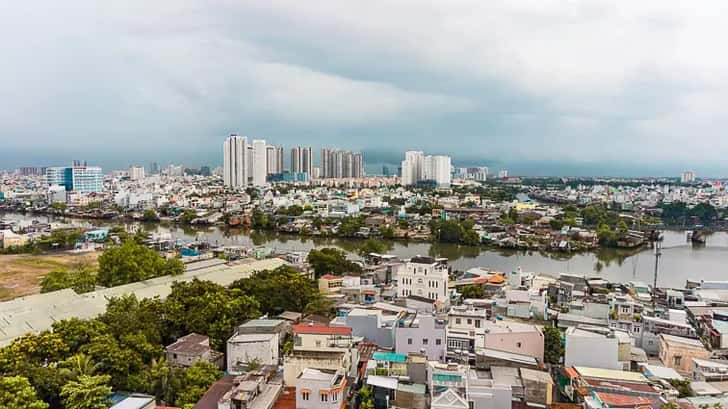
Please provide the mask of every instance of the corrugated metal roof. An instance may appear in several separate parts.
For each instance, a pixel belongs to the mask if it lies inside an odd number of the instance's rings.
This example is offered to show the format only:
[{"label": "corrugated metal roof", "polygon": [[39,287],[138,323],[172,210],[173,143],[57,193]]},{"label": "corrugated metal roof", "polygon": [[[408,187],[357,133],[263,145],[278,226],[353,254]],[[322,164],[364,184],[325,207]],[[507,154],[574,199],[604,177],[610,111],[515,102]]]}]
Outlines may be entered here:
[{"label": "corrugated metal roof", "polygon": [[192,269],[178,276],[164,276],[148,280],[100,290],[80,295],[69,289],[23,297],[0,303],[0,347],[10,344],[12,340],[28,333],[37,333],[50,329],[54,322],[72,318],[91,318],[103,313],[110,298],[130,294],[134,294],[138,299],[158,297],[164,299],[170,294],[172,282],[189,282],[196,278],[209,281],[226,286],[239,279],[249,277],[256,271],[274,269],[287,263],[280,259],[271,259],[247,261],[231,264],[216,264],[200,269]]}]

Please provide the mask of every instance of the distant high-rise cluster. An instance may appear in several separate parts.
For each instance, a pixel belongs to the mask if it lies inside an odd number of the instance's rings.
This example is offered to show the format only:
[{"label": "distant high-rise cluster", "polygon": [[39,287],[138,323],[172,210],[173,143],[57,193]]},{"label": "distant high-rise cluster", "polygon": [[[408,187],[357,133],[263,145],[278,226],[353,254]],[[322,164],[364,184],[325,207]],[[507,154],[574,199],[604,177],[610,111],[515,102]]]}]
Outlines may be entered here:
[{"label": "distant high-rise cluster", "polygon": [[686,171],[681,174],[681,176],[680,180],[682,184],[690,184],[695,182],[696,178],[695,172],[691,171]]},{"label": "distant high-rise cluster", "polygon": [[303,147],[299,146],[291,149],[291,156],[290,169],[292,173],[305,173],[311,175],[313,170],[313,152],[311,147]]},{"label": "distant high-rise cluster", "polygon": [[128,171],[130,181],[131,180],[140,180],[145,178],[145,168],[142,166],[131,166]]},{"label": "distant high-rise cluster", "polygon": [[405,158],[401,165],[401,176],[402,184],[406,186],[416,185],[422,183],[426,184],[428,183],[440,186],[449,186],[451,182],[451,159],[449,156],[435,155],[426,155],[421,151],[406,151]]},{"label": "distant high-rise cluster", "polygon": [[336,149],[324,148],[321,150],[320,173],[322,178],[359,178],[364,176],[363,163],[363,157],[361,153]]},{"label": "distant high-rise cluster", "polygon": [[223,148],[223,167],[222,172],[225,185],[234,188],[244,188],[248,186],[262,186],[271,181],[306,181],[313,175],[313,156],[311,147],[295,147],[291,149],[291,155],[290,172],[286,172],[284,164],[284,147],[267,144],[264,139],[255,139],[249,142],[247,137],[233,134],[226,138]]},{"label": "distant high-rise cluster", "polygon": [[489,167],[469,167],[465,168],[457,168],[455,173],[455,177],[465,179],[480,181],[486,181],[488,177],[489,171]]}]

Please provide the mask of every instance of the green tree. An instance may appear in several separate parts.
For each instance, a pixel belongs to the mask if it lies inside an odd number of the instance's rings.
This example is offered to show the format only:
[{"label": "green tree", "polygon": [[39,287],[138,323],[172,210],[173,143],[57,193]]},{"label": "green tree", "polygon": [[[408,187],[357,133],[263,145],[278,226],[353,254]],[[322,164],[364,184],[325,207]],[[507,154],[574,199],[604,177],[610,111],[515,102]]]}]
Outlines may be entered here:
[{"label": "green tree", "polygon": [[384,226],[380,227],[380,233],[384,239],[393,239],[395,236],[395,230],[392,226],[386,225],[388,226]]},{"label": "green tree", "polygon": [[184,371],[182,382],[183,388],[179,393],[175,405],[182,406],[189,404],[195,404],[213,383],[219,379],[224,374],[219,369],[209,362],[200,360]]},{"label": "green tree", "polygon": [[159,217],[154,209],[148,209],[146,210],[145,210],[142,217],[142,221],[147,222],[155,222],[159,221]]},{"label": "green tree", "polygon": [[65,270],[54,270],[49,272],[46,276],[42,278],[40,283],[41,287],[41,293],[45,293],[59,290],[72,287],[70,273]]},{"label": "green tree", "polygon": [[111,376],[105,375],[94,376],[82,375],[77,380],[68,382],[61,390],[61,396],[66,409],[107,409],[110,403],[108,397],[111,393],[112,389],[108,384]]},{"label": "green tree", "polygon": [[62,342],[69,348],[69,352],[73,354],[78,353],[81,347],[89,343],[94,338],[108,333],[109,329],[101,320],[97,319],[84,320],[76,318],[72,318],[66,320],[58,321],[52,324],[53,333],[61,338]]},{"label": "green tree", "polygon": [[552,230],[561,230],[564,225],[564,224],[563,220],[557,219],[551,219],[549,222],[549,224]]},{"label": "green tree", "polygon": [[374,409],[374,404],[373,391],[370,385],[366,385],[360,389],[357,393],[360,401],[359,408],[362,409]]},{"label": "green tree", "polygon": [[483,286],[478,285],[466,285],[460,289],[461,296],[465,299],[478,299],[483,298],[484,294]]},{"label": "green tree", "polygon": [[385,253],[391,249],[391,244],[383,241],[372,238],[366,240],[363,244],[359,246],[358,251],[359,255],[365,256],[371,253]]},{"label": "green tree", "polygon": [[326,298],[320,296],[313,300],[305,307],[303,312],[306,314],[313,314],[320,315],[328,317],[332,317],[336,314],[334,303],[330,300]]},{"label": "green tree", "polygon": [[544,359],[546,363],[553,364],[559,364],[564,354],[564,347],[561,333],[559,329],[550,324],[545,326],[543,330],[544,336]]},{"label": "green tree", "polygon": [[184,264],[178,259],[166,260],[155,251],[133,241],[126,241],[121,246],[108,249],[99,257],[99,272],[97,278],[98,284],[106,286],[116,286],[160,276],[181,274],[184,270]]},{"label": "green tree", "polygon": [[182,214],[179,219],[180,223],[183,224],[188,225],[190,224],[198,217],[196,211],[195,211],[191,209],[186,209]]},{"label": "green tree", "polygon": [[210,337],[210,343],[212,347],[219,350],[224,348],[226,340],[231,336],[237,325],[246,320],[260,315],[258,301],[237,288],[229,289],[208,281],[195,280],[188,282],[173,283],[172,290],[165,303],[165,315],[168,321],[170,335],[179,336],[192,332],[204,334]]},{"label": "green tree", "polygon": [[266,270],[254,273],[251,277],[241,279],[231,284],[230,289],[239,289],[242,293],[252,297],[260,302],[260,311],[265,314],[275,315],[285,311],[293,311],[302,312],[305,306],[318,297],[319,292],[315,281],[308,279],[295,269],[289,266],[282,266],[274,270]]},{"label": "green tree", "polygon": [[71,379],[77,380],[82,376],[94,376],[101,366],[94,362],[89,356],[82,353],[80,353],[70,357],[61,363],[60,365],[63,370],[64,375]]},{"label": "green tree", "polygon": [[67,288],[71,288],[79,294],[93,291],[95,288],[96,275],[86,266],[79,266],[77,269],[69,271],[65,270],[54,270],[47,274],[40,282],[41,288],[41,293],[55,291]]},{"label": "green tree", "polygon": [[676,379],[672,379],[668,381],[679,393],[679,398],[683,398],[693,396],[691,387],[690,386],[690,380],[686,379],[680,380]]},{"label": "green tree", "polygon": [[321,250],[313,249],[308,254],[307,260],[314,270],[315,274],[317,278],[323,275],[328,274],[341,275],[350,272],[357,272],[361,271],[361,267],[357,264],[350,261],[346,258],[346,253],[339,249],[335,248],[322,248]]},{"label": "green tree", "polygon": [[5,409],[44,409],[48,408],[48,404],[38,399],[36,393],[27,378],[17,376],[5,377],[0,377],[0,408]]}]

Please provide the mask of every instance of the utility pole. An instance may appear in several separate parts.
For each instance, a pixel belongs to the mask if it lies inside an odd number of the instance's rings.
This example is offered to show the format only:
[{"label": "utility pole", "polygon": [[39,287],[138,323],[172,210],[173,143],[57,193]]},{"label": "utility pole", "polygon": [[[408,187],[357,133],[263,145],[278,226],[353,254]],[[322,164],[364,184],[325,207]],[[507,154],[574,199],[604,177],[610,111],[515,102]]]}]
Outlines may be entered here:
[{"label": "utility pole", "polygon": [[657,239],[654,243],[655,247],[654,246],[655,261],[654,270],[653,289],[652,293],[653,301],[653,314],[656,314],[657,285],[657,279],[659,263],[659,259],[662,255],[661,248],[661,243],[659,233]]}]

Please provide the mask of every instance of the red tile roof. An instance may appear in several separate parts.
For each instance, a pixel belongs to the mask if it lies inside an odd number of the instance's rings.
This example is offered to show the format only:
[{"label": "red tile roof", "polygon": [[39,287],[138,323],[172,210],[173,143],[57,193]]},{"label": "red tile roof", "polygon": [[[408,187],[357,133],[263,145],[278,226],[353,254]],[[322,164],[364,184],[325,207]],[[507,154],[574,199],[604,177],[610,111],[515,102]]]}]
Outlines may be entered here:
[{"label": "red tile roof", "polygon": [[316,325],[299,324],[294,326],[293,327],[293,332],[300,334],[315,334],[338,335],[351,335],[353,330],[349,327],[333,327],[325,325]]},{"label": "red tile roof", "polygon": [[321,278],[328,280],[337,279],[341,278],[341,277],[330,274],[325,274],[327,275],[323,275]]},{"label": "red tile roof", "polygon": [[595,392],[597,396],[602,402],[610,407],[621,408],[629,407],[633,408],[639,406],[650,405],[656,402],[657,398],[652,398],[641,396],[619,394],[615,393]]}]

